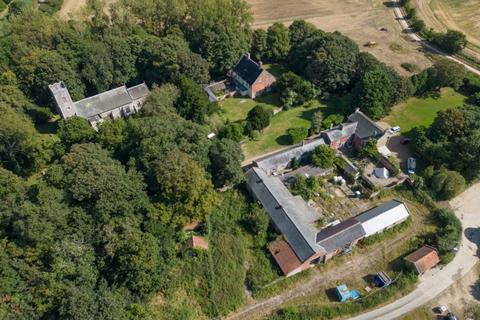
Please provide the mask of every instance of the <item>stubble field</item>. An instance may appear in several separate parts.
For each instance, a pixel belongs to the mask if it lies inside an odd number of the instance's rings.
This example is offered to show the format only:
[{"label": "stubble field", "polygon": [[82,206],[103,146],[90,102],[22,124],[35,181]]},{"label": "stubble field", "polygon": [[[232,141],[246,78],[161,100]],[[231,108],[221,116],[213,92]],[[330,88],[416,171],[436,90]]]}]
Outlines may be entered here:
[{"label": "stubble field", "polygon": [[[362,50],[370,52],[382,61],[393,67],[404,76],[410,74],[399,65],[406,62],[416,64],[419,70],[428,67],[431,63],[420,50],[419,45],[408,40],[406,35],[402,33],[399,25],[394,16],[392,9],[387,7],[382,0],[286,0],[246,0],[251,6],[255,18],[254,28],[266,28],[274,22],[279,21],[288,24],[297,19],[304,19],[326,31],[339,31],[355,40]],[[371,40],[378,44],[371,48],[363,46]],[[380,31],[384,27],[389,31]]]},{"label": "stubble field", "polygon": [[459,30],[466,34],[470,44],[466,49],[466,53],[480,58],[480,0],[414,0],[413,3],[417,9],[419,17],[424,20],[427,26],[433,28],[437,31],[445,31],[449,29]]}]

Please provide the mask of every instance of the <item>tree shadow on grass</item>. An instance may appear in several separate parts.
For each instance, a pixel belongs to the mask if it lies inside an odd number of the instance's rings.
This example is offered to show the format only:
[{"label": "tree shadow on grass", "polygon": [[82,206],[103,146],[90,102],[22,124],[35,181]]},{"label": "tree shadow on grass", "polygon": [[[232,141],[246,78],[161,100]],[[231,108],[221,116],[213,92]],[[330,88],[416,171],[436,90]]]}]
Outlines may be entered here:
[{"label": "tree shadow on grass", "polygon": [[284,146],[291,145],[289,136],[287,134],[283,134],[283,135],[277,137],[275,141],[280,145]]},{"label": "tree shadow on grass", "polygon": [[274,93],[270,94],[266,94],[258,97],[254,99],[255,102],[272,105],[275,107],[280,107],[280,101],[278,95]]},{"label": "tree shadow on grass", "polygon": [[282,134],[284,135],[279,136],[276,138],[276,142],[280,145],[285,145],[283,146],[291,145],[290,141],[290,137],[286,134]]}]

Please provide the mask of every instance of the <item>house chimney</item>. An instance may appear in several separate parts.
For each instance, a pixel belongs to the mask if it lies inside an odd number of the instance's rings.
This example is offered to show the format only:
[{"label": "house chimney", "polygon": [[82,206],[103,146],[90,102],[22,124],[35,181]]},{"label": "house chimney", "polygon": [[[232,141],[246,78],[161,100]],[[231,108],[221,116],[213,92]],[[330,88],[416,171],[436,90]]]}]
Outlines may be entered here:
[{"label": "house chimney", "polygon": [[248,51],[245,55],[246,58],[249,59],[251,58],[251,56],[249,52]]},{"label": "house chimney", "polygon": [[259,68],[263,70],[263,62],[261,61],[258,62]]},{"label": "house chimney", "polygon": [[358,106],[355,110],[356,114],[357,113],[361,110],[360,109]]}]

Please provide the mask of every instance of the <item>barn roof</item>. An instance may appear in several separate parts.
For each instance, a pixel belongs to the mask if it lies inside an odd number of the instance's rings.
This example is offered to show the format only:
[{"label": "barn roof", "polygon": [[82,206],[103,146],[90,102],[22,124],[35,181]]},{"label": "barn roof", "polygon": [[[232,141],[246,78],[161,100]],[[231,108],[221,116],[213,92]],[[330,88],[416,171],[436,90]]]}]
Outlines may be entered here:
[{"label": "barn roof", "polygon": [[396,200],[390,200],[392,201],[385,202],[371,209],[366,211],[359,215],[354,218],[360,222],[364,230],[367,237],[374,234],[382,231],[391,226],[399,223],[407,219],[409,215],[408,209],[404,203],[400,201]]},{"label": "barn roof", "polygon": [[254,161],[257,167],[262,169],[267,172],[274,170],[278,168],[287,166],[292,160],[293,158],[300,159],[304,157],[307,153],[313,151],[317,146],[325,144],[324,138],[317,137],[317,138],[307,141],[301,144],[296,145],[292,147],[267,156]]},{"label": "barn roof", "polygon": [[268,247],[270,252],[279,266],[283,273],[287,275],[291,272],[298,268],[302,264],[291,247],[287,242],[280,238],[270,243]]},{"label": "barn roof", "polygon": [[336,225],[330,226],[324,229],[317,233],[316,240],[319,245],[324,248],[326,252],[330,253],[335,251],[338,249],[343,249],[355,241],[360,239],[364,237],[365,233],[359,222],[353,218],[345,220]]},{"label": "barn roof", "polygon": [[409,255],[404,258],[406,260],[414,264],[418,272],[422,274],[426,271],[436,266],[440,261],[439,257],[438,252],[435,248],[426,245],[415,251]]},{"label": "barn roof", "polygon": [[246,172],[247,182],[249,189],[266,210],[274,224],[283,235],[301,262],[303,262],[309,258],[314,254],[322,250],[316,243],[315,238],[317,231],[315,224],[320,217],[319,213],[313,208],[309,207],[301,197],[292,195],[278,177],[268,176],[263,170],[253,167]]}]

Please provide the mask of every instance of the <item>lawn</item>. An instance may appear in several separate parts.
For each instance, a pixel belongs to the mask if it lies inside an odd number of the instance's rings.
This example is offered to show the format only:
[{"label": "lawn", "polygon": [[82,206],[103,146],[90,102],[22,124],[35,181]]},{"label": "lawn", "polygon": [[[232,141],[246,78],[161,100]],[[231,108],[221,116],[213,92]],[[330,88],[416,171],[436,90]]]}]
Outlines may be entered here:
[{"label": "lawn", "polygon": [[407,100],[406,102],[394,107],[390,115],[383,119],[391,125],[394,126],[400,126],[403,133],[407,133],[414,127],[421,125],[429,127],[434,120],[437,113],[440,111],[458,107],[463,105],[467,97],[457,92],[450,88],[443,88],[439,97],[416,98],[414,97]]},{"label": "lawn", "polygon": [[246,119],[248,113],[251,109],[257,105],[262,105],[272,110],[278,107],[279,104],[278,99],[275,95],[271,94],[253,100],[247,97],[236,97],[230,98],[220,101],[219,105],[222,111],[225,116],[229,121],[234,122]]},{"label": "lawn", "polygon": [[248,158],[273,151],[289,145],[286,133],[287,129],[297,127],[310,128],[310,120],[314,112],[326,107],[317,103],[319,105],[308,108],[302,107],[292,108],[288,110],[280,112],[273,117],[269,126],[265,129],[263,131],[257,141],[250,140],[243,145],[243,149],[245,157]]},{"label": "lawn", "polygon": [[[311,118],[315,112],[321,110],[325,117],[333,113],[344,113],[350,105],[350,96],[339,97],[335,97],[323,102],[313,101],[306,104],[310,107],[301,106],[282,111],[274,115],[269,126],[261,132],[260,136],[256,141],[250,140],[244,143],[242,147],[246,159],[273,151],[288,146],[288,142],[286,134],[287,129],[297,127],[309,128],[311,124]],[[227,98],[219,103],[221,111],[227,120],[233,122],[245,120],[249,111],[257,105],[261,105],[272,110],[281,107],[277,94],[268,94],[255,99],[255,100],[245,97],[241,97]],[[276,70],[275,73],[282,73],[282,70]]]}]

